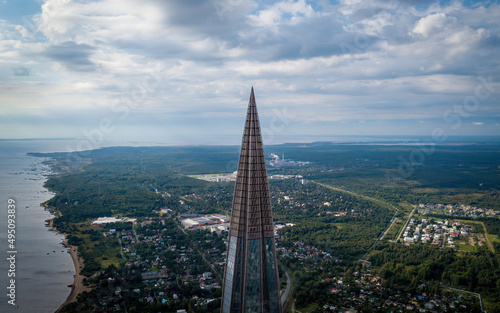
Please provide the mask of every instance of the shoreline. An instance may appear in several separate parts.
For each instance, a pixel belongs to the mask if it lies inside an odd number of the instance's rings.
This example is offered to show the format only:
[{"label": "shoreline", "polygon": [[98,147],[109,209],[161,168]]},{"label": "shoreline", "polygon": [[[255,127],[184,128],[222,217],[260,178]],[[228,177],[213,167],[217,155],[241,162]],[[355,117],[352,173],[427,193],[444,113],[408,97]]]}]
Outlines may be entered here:
[{"label": "shoreline", "polygon": [[78,247],[72,246],[67,244],[67,240],[65,240],[64,245],[70,249],[69,251],[72,258],[75,270],[74,280],[71,286],[71,291],[66,299],[59,307],[55,312],[59,312],[64,306],[77,300],[79,294],[90,291],[91,288],[84,286],[83,283],[84,276],[80,274],[80,270],[83,266],[83,259],[78,256]]},{"label": "shoreline", "polygon": [[[59,231],[53,224],[53,219],[61,215],[61,214],[56,208],[52,208],[47,205],[48,200],[40,204],[40,205],[50,212],[53,216],[48,222],[47,227],[53,231],[63,235],[65,238],[63,244],[63,246],[69,249],[69,252],[72,259],[75,272],[73,282],[73,283],[67,287],[71,287],[70,293],[61,305],[57,309],[55,313],[59,312],[63,307],[70,303],[77,301],[78,295],[84,292],[88,292],[92,290],[92,288],[83,285],[84,276],[80,274],[80,272],[84,265],[84,259],[78,256],[78,247],[76,246],[69,245],[67,238],[68,234]],[[47,180],[43,183],[42,187],[50,192],[55,192],[48,188],[44,185]],[[51,175],[58,175],[53,170],[53,166],[51,166]]]},{"label": "shoreline", "polygon": [[[73,282],[70,286],[72,287],[70,293],[65,300],[57,309],[55,313],[59,312],[63,307],[70,303],[77,301],[78,295],[84,292],[88,292],[92,290],[92,288],[83,285],[84,276],[80,274],[81,269],[84,265],[84,259],[78,256],[78,247],[76,246],[69,245],[66,238],[68,234],[60,232],[53,225],[53,219],[49,219],[47,227],[53,231],[57,232],[65,236],[63,246],[69,248],[69,252],[72,259],[75,271]],[[56,213],[54,209],[49,209],[45,203],[41,203],[45,208],[52,211],[54,217],[56,217]]]}]

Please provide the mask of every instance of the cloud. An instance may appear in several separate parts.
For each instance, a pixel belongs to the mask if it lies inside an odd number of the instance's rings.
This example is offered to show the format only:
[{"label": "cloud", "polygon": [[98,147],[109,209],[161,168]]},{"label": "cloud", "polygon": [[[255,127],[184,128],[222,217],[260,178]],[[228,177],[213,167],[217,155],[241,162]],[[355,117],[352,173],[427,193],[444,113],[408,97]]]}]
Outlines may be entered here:
[{"label": "cloud", "polygon": [[277,26],[284,24],[289,24],[293,25],[301,22],[308,18],[321,15],[314,11],[310,4],[306,3],[305,0],[299,0],[297,1],[289,1],[277,2],[273,5],[257,12],[256,14],[249,17],[250,22],[253,26],[269,28],[267,27],[272,27],[274,32],[278,31]]},{"label": "cloud", "polygon": [[35,37],[34,36],[32,32],[25,27],[21,25],[16,25],[16,27],[15,28],[22,37],[25,38],[31,39]]},{"label": "cloud", "polygon": [[95,52],[96,48],[90,46],[86,44],[77,44],[73,42],[65,42],[58,45],[51,45],[45,50],[43,54],[50,59],[58,63],[71,70],[78,71],[92,71],[96,69],[96,65],[90,60],[90,56]]},{"label": "cloud", "polygon": [[[166,1],[146,0],[140,2],[129,0],[76,1],[46,0],[30,26],[0,20],[0,93],[5,94],[0,109],[4,117],[10,114],[46,116],[43,112],[57,112],[58,116],[81,114],[87,123],[94,125],[96,113],[119,120],[127,106],[129,111],[123,125],[141,125],[144,129],[149,121],[184,121],[186,133],[191,126],[190,120],[207,127],[227,127],[227,133],[236,131],[234,122],[244,111],[250,86],[255,85],[261,118],[273,118],[274,110],[285,108],[293,114],[293,124],[308,123],[308,132],[340,130],[328,124],[346,122],[345,131],[358,120],[371,121],[362,128],[371,134],[382,130],[381,124],[401,127],[408,118],[420,129],[438,127],[445,111],[474,94],[479,82],[477,77],[491,77],[494,82],[500,81],[500,67],[497,56],[500,45],[500,5],[493,3],[471,7],[459,2],[422,1],[342,0],[337,2],[294,0],[263,1],[223,0]],[[488,96],[464,123],[476,130],[486,131],[499,120],[487,121],[484,127],[471,127],[474,120],[486,121],[484,116],[498,117],[498,92],[483,88],[482,93],[488,91]],[[221,121],[212,126],[212,119]]]},{"label": "cloud", "polygon": [[17,68],[12,68],[14,75],[15,76],[30,76],[30,72],[28,68],[24,67],[15,67]]},{"label": "cloud", "polygon": [[428,38],[431,34],[440,33],[446,33],[449,27],[453,26],[453,24],[457,23],[457,18],[453,17],[447,17],[445,13],[435,13],[422,18],[418,21],[412,31],[412,32],[416,34],[420,34],[424,38]]},{"label": "cloud", "polygon": [[411,32],[422,39],[416,41],[421,42],[423,38],[427,43],[432,43],[431,49],[427,50],[431,53],[436,53],[432,46],[434,46],[436,50],[439,49],[443,52],[441,55],[447,59],[437,62],[422,70],[426,71],[434,71],[443,69],[445,63],[451,63],[448,61],[458,62],[457,58],[460,58],[476,47],[482,42],[484,43],[487,38],[490,37],[490,32],[481,27],[476,29],[473,28],[468,25],[464,25],[458,22],[458,18],[453,16],[448,16],[444,13],[435,13],[422,18],[418,21]]}]

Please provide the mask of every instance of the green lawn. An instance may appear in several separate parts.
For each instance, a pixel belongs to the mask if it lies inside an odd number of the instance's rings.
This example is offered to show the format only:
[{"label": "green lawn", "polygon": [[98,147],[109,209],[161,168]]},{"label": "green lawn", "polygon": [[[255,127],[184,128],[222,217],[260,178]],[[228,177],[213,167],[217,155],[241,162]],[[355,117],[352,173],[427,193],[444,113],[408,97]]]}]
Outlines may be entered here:
[{"label": "green lawn", "polygon": [[494,242],[500,242],[500,237],[499,239],[498,235],[495,235],[487,233],[486,235],[488,239],[491,244],[491,248],[493,249],[493,252],[495,252],[495,249],[493,245]]},{"label": "green lawn", "polygon": [[500,242],[500,237],[499,239],[498,235],[488,234],[488,239],[489,239],[491,243],[496,242]]},{"label": "green lawn", "polygon": [[335,225],[338,229],[342,229],[345,225],[346,224],[338,223],[332,223],[332,225]]},{"label": "green lawn", "polygon": [[[118,268],[119,266],[119,262],[118,258],[114,257],[115,258],[104,260],[100,260],[101,265],[103,269],[104,269],[111,265],[112,264],[116,267]],[[119,254],[119,249],[118,252]]]},{"label": "green lawn", "polygon": [[463,245],[459,245],[457,244],[458,251],[459,250],[471,252],[477,252],[478,250],[477,246],[471,246],[467,244]]}]

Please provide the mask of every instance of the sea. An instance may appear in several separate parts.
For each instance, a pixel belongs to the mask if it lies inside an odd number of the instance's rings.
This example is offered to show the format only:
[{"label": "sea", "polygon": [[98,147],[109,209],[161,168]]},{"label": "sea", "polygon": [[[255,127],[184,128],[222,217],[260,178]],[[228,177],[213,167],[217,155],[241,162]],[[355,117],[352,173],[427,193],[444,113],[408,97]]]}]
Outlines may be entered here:
[{"label": "sea", "polygon": [[[68,296],[71,290],[68,286],[72,284],[75,272],[72,260],[67,248],[62,245],[65,236],[52,231],[45,225],[45,221],[53,216],[39,205],[54,195],[42,186],[51,173],[50,168],[43,163],[46,159],[27,155],[28,152],[41,152],[64,151],[65,147],[69,142],[60,140],[1,140],[0,145],[0,286],[4,293],[0,295],[0,312],[55,312]],[[9,199],[15,207],[15,216],[14,223],[8,223]],[[11,237],[9,242],[8,229],[15,231],[15,238]],[[11,279],[15,280],[12,285]]]},{"label": "sea", "polygon": [[[98,147],[90,145],[82,139],[27,139],[25,140],[0,140],[0,290],[4,290],[0,297],[0,312],[50,313],[56,311],[69,295],[75,272],[73,263],[67,248],[63,246],[64,236],[53,231],[46,226],[46,221],[54,216],[40,205],[54,195],[42,186],[52,172],[50,168],[45,164],[46,158],[30,156],[27,152],[65,152],[81,150],[85,148],[99,148],[109,146],[157,146],[182,145],[178,143],[144,142],[101,142]],[[380,136],[376,137],[362,137],[346,136],[342,137],[322,136],[284,137],[274,138],[273,144],[296,142],[331,141],[340,143],[383,144],[411,144],[425,141],[425,138]],[[241,136],[213,137],[212,141],[194,142],[183,142],[190,145],[203,144],[239,145]],[[470,141],[477,141],[479,138],[450,138],[447,143]],[[15,207],[15,218],[9,223],[9,200]],[[494,142],[499,143],[500,137],[487,137],[478,141]],[[15,230],[15,239],[12,235],[9,242],[8,230]]]}]

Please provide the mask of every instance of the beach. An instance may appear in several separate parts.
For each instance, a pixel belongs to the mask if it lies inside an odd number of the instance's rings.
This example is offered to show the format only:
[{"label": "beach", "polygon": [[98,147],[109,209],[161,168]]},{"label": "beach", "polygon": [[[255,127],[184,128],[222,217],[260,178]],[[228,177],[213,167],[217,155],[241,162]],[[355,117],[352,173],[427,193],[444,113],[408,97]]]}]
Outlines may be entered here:
[{"label": "beach", "polygon": [[59,307],[56,312],[60,311],[64,306],[77,300],[79,294],[90,291],[91,289],[90,287],[84,286],[83,281],[85,277],[81,274],[81,270],[84,265],[84,259],[78,255],[78,247],[69,245],[66,238],[67,234],[62,233],[58,232],[57,228],[52,225],[52,220],[48,221],[48,226],[51,230],[61,234],[65,236],[63,246],[67,247],[73,263],[75,273],[73,283],[71,286],[71,291],[66,299]]},{"label": "beach", "polygon": [[69,249],[74,265],[75,270],[74,281],[71,287],[71,291],[68,297],[56,312],[66,305],[77,300],[79,294],[86,291],[90,291],[91,288],[84,286],[83,283],[84,276],[80,274],[81,268],[83,268],[83,259],[78,256],[78,248],[74,246],[69,246],[68,244]]}]

